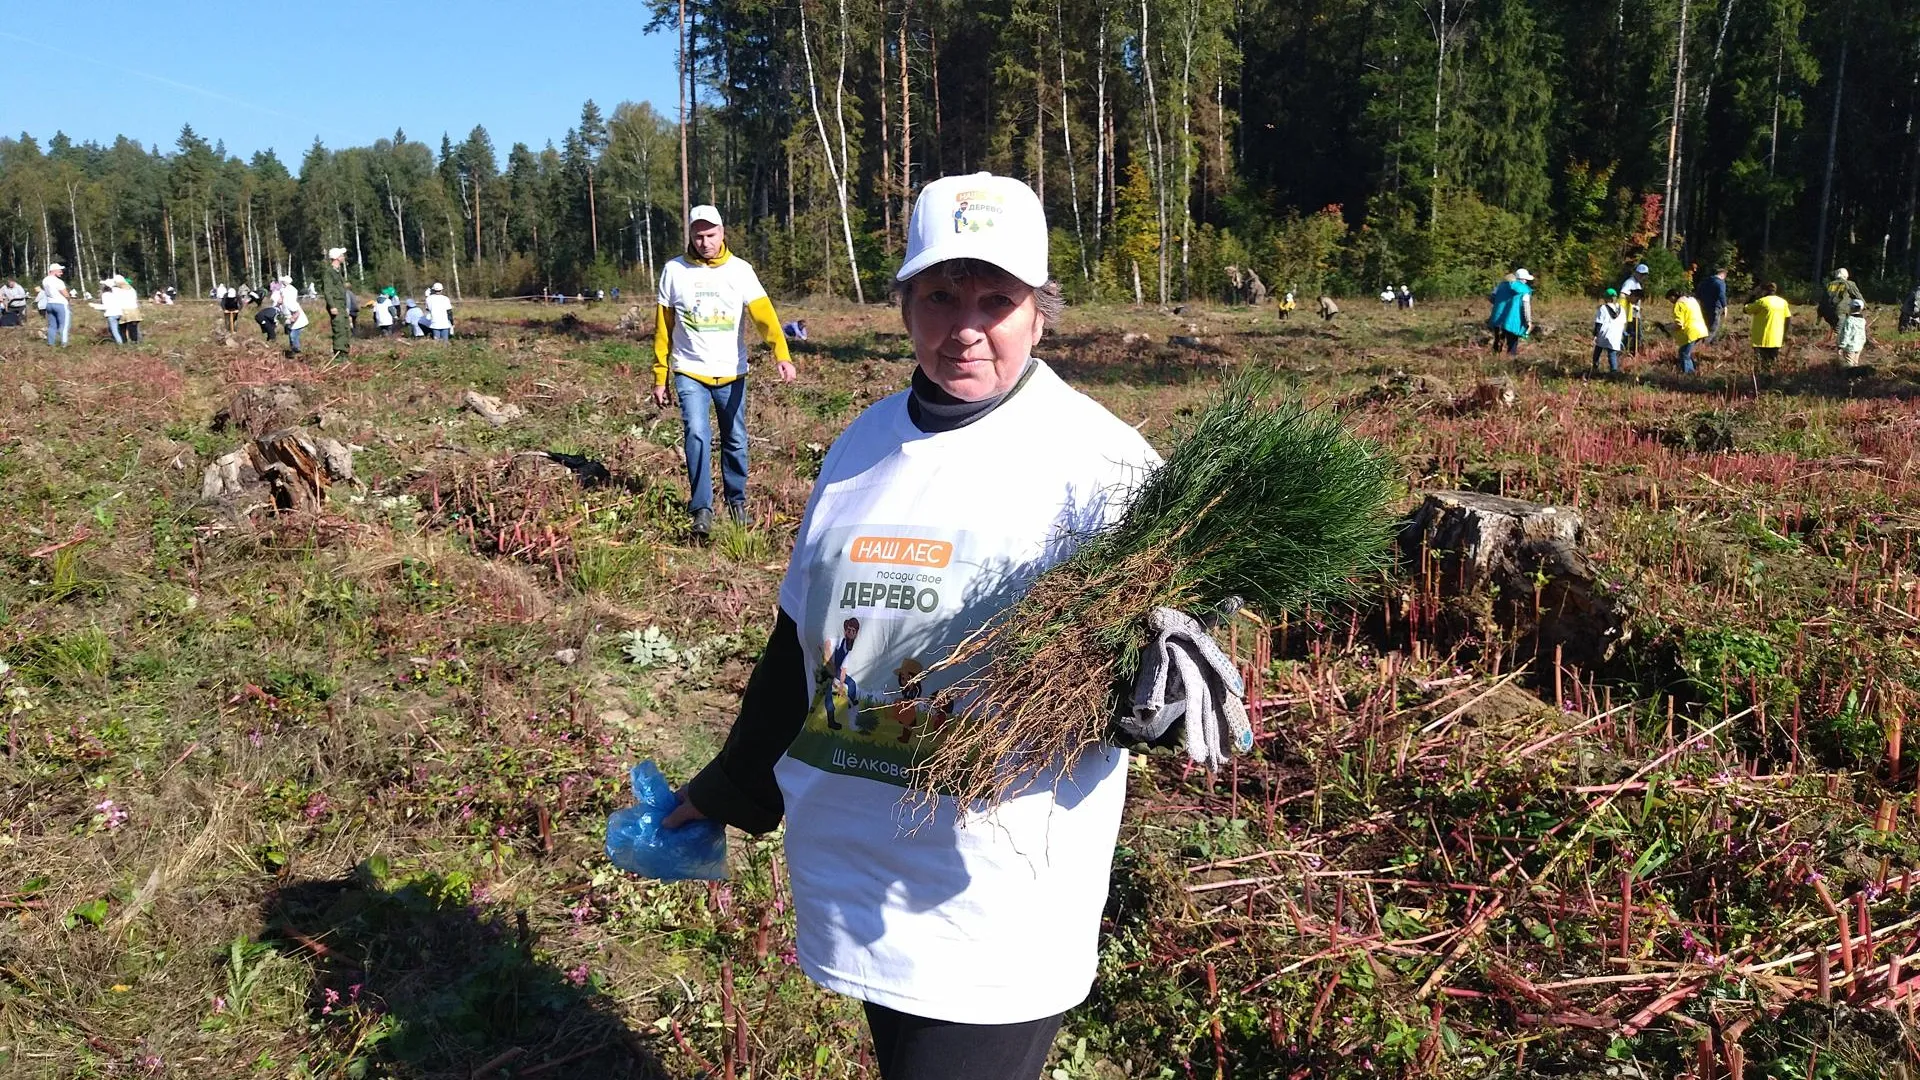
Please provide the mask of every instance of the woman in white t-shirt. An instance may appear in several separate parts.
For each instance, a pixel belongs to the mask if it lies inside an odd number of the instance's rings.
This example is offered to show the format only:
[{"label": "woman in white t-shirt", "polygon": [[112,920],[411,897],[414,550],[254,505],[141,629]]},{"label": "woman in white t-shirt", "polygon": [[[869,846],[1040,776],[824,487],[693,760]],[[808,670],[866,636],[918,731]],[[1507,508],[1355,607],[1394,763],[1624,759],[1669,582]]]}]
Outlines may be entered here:
[{"label": "woman in white t-shirt", "polygon": [[1063,304],[1048,274],[1046,221],[1038,199],[1022,182],[985,173],[930,182],[914,206],[905,261],[899,270],[901,310],[918,361],[910,388],[868,407],[832,445],[810,499],[781,591],[776,623],[722,752],[688,784],[668,825],[706,816],[759,834],[786,822],[785,847],[796,912],[798,962],[817,984],[864,1001],[884,1080],[1030,1080],[1041,1071],[1064,1012],[1086,998],[1097,970],[1097,939],[1125,791],[1125,750],[1092,752],[989,811],[909,791],[906,776],[945,725],[978,721],[931,710],[925,702],[962,673],[934,666],[966,635],[1016,599],[1040,572],[1117,515],[1156,454],[1133,428],[1066,384],[1031,352]]}]

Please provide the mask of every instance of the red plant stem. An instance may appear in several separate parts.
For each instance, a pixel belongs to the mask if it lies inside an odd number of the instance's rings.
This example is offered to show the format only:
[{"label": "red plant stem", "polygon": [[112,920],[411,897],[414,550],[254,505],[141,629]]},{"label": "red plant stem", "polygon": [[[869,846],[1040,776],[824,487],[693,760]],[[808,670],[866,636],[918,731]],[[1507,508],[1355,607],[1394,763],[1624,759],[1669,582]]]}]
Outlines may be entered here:
[{"label": "red plant stem", "polygon": [[1623,872],[1620,876],[1622,898],[1618,924],[1618,936],[1621,958],[1631,957],[1631,916],[1633,908],[1633,880],[1630,872]]},{"label": "red plant stem", "polygon": [[1853,940],[1846,916],[1842,913],[1826,887],[1824,880],[1816,878],[1813,883],[1820,900],[1838,926],[1841,944],[1841,956],[1844,969],[1851,978],[1855,972],[1855,959],[1853,953]]}]

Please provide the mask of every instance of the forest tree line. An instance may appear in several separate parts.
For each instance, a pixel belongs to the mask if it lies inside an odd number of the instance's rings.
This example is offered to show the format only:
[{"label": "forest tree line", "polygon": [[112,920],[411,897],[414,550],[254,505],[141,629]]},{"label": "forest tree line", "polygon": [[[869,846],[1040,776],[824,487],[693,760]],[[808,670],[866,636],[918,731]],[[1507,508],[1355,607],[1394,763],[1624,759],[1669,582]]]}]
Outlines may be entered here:
[{"label": "forest tree line", "polygon": [[498,150],[483,127],[428,143],[399,131],[361,147],[309,146],[296,164],[263,150],[243,161],[185,127],[172,147],[74,142],[64,136],[0,138],[0,272],[37,277],[52,256],[89,280],[112,272],[202,295],[212,284],[316,273],[324,248],[344,246],[356,279],[414,287],[441,279],[465,296],[648,285],[658,265],[681,251],[686,204],[713,201],[729,217],[731,239],[777,293],[881,297],[899,254],[914,189],[936,175],[985,169],[1027,179],[1049,211],[1054,271],[1071,296],[1164,301],[1223,293],[1229,266],[1254,267],[1274,290],[1363,292],[1408,282],[1422,295],[1476,294],[1514,264],[1532,267],[1550,291],[1595,288],[1644,258],[1660,285],[1690,264],[1731,265],[1741,277],[1816,281],[1841,264],[1883,297],[1920,276],[1920,4],[1905,0],[1224,0],[651,0],[649,31],[673,36],[682,56],[678,102],[601,108],[590,100],[556,142]]}]

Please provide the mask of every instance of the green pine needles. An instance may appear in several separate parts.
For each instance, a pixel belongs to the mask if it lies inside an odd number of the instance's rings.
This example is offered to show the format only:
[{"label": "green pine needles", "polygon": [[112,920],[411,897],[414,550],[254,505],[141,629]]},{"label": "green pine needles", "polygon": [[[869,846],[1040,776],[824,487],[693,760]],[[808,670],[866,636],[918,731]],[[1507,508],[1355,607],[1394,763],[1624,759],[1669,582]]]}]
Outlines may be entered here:
[{"label": "green pine needles", "polygon": [[1147,613],[1160,605],[1199,613],[1235,596],[1270,616],[1349,596],[1361,575],[1388,557],[1389,507],[1400,491],[1393,466],[1376,445],[1349,432],[1335,416],[1291,401],[1272,405],[1273,376],[1259,372],[1234,379],[1136,491],[1124,516],[1039,578],[1026,596],[969,638],[934,668],[981,664],[971,675],[933,695],[933,707],[976,718],[947,728],[914,770],[915,789],[992,806],[1027,789],[1049,768],[1062,766],[1106,738],[1116,699],[1129,695]]}]

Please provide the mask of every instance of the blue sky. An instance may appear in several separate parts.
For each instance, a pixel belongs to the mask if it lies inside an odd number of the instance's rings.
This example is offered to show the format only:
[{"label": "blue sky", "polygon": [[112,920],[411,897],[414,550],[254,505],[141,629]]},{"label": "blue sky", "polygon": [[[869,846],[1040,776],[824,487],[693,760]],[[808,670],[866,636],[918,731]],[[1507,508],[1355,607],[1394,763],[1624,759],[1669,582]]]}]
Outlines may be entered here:
[{"label": "blue sky", "polygon": [[650,101],[668,117],[675,108],[675,37],[670,31],[645,36],[646,5],[639,0],[517,4],[494,2],[379,4],[339,0],[313,5],[104,0],[84,6],[57,4],[58,19],[12,18],[0,24],[0,69],[8,73],[0,101],[0,134],[32,133],[43,145],[59,129],[77,141],[109,143],[119,134],[170,150],[183,122],[240,157],[271,147],[293,171],[315,135],[332,148],[369,143],[402,127],[410,138],[437,146],[443,130],[459,142],[476,123],[485,125],[502,160],[515,140],[537,148],[577,123],[581,103],[592,97],[607,115],[621,100]]}]

